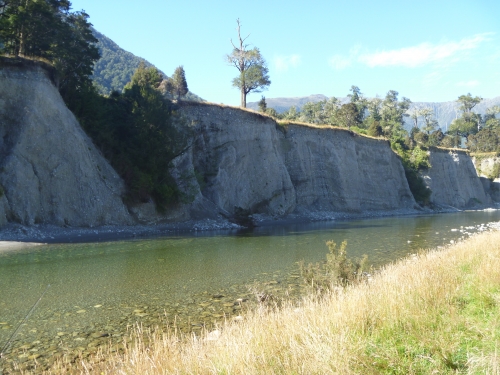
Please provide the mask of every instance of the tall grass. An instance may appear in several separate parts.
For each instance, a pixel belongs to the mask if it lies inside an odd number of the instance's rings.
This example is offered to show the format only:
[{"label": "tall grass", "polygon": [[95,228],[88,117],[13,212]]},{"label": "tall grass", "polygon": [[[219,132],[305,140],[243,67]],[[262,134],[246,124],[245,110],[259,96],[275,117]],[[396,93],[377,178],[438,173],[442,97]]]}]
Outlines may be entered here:
[{"label": "tall grass", "polygon": [[[326,298],[307,297],[298,305],[289,305],[280,309],[260,308],[246,315],[242,321],[230,322],[202,337],[183,337],[175,332],[153,332],[137,329],[135,340],[127,344],[123,354],[101,353],[95,358],[68,367],[74,373],[103,374],[458,374],[500,374],[500,232],[492,232],[479,235],[445,249],[421,253],[387,266],[368,281],[332,291]],[[65,373],[63,364],[57,366],[50,373]]]}]

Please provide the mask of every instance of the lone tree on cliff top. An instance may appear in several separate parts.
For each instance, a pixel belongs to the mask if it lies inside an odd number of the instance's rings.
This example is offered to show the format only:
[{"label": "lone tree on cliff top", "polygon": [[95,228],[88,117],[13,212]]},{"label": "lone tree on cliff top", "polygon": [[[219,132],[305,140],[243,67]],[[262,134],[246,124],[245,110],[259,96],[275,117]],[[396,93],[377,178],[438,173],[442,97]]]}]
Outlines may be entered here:
[{"label": "lone tree on cliff top", "polygon": [[231,39],[231,43],[234,48],[232,53],[226,56],[228,63],[235,66],[240,73],[239,76],[234,78],[232,82],[233,86],[240,89],[241,97],[241,107],[246,108],[246,97],[249,92],[261,92],[267,88],[271,83],[268,74],[268,69],[265,61],[260,53],[259,49],[255,47],[249,50],[246,48],[250,45],[244,43],[248,36],[242,39],[240,30],[241,26],[239,18],[237,20],[237,27],[239,43],[239,46],[236,46]]}]

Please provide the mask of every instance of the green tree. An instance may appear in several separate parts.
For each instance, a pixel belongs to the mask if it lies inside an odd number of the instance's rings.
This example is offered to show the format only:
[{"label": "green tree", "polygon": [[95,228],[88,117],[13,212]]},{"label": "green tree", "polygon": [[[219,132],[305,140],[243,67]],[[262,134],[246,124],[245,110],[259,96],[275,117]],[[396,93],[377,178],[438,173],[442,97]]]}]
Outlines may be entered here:
[{"label": "green tree", "polygon": [[188,87],[183,66],[180,66],[175,69],[174,73],[171,78],[171,88],[173,96],[177,98],[177,100],[184,96],[189,92]]},{"label": "green tree", "polygon": [[324,111],[323,111],[326,101],[320,101],[318,102],[307,102],[302,106],[299,118],[301,122],[320,124],[324,124],[325,122]]},{"label": "green tree", "polygon": [[80,100],[81,92],[87,90],[85,87],[92,85],[91,77],[93,72],[94,64],[100,57],[99,51],[96,46],[97,40],[92,34],[91,25],[88,21],[88,14],[81,12],[75,12],[65,16],[65,22],[61,28],[61,35],[58,39],[59,41],[53,48],[53,54],[52,61],[54,66],[58,72],[57,84],[62,96],[68,106],[70,102]]},{"label": "green tree", "polygon": [[381,108],[382,100],[379,98],[373,98],[366,101],[368,114],[365,118],[364,121],[364,127],[368,129],[370,129],[375,122],[378,124],[375,126],[380,126],[380,122],[382,118],[381,115]]},{"label": "green tree", "polygon": [[300,112],[298,111],[296,106],[291,106],[287,111],[282,114],[283,119],[290,120],[290,121],[297,120],[299,116]]},{"label": "green tree", "polygon": [[449,134],[444,136],[441,142],[441,146],[443,147],[450,148],[459,148],[461,144],[461,137],[458,135],[453,135]]},{"label": "green tree", "polygon": [[411,119],[412,119],[413,123],[413,128],[412,130],[416,128],[419,129],[418,124],[418,119],[419,119],[421,115],[420,113],[420,109],[416,108],[414,108],[410,111],[408,111],[408,114]]},{"label": "green tree", "polygon": [[447,132],[448,134],[463,137],[467,137],[471,134],[477,133],[478,129],[478,124],[470,119],[460,118],[453,120],[449,127]]},{"label": "green tree", "polygon": [[245,44],[245,40],[249,37],[242,38],[240,30],[241,26],[239,18],[237,21],[237,29],[239,42],[239,46],[237,46],[231,41],[233,48],[233,52],[225,57],[229,64],[235,66],[239,72],[239,76],[233,79],[232,85],[240,90],[241,98],[241,107],[246,108],[246,98],[249,92],[254,92],[256,93],[261,92],[271,84],[268,74],[268,70],[267,65],[258,48],[248,49],[248,44]]},{"label": "green tree", "polygon": [[482,121],[481,115],[472,112],[472,109],[479,103],[484,99],[478,96],[474,97],[469,93],[466,95],[461,95],[456,102],[460,104],[459,109],[462,112],[460,118],[453,121],[449,128],[448,133],[458,135],[462,137],[467,137],[471,134],[474,134],[478,132]]},{"label": "green tree", "polygon": [[477,134],[472,134],[468,136],[467,141],[467,147],[470,151],[475,152],[495,152],[500,151],[500,128],[493,129],[485,128],[480,130]]},{"label": "green tree", "polygon": [[352,103],[356,106],[357,110],[356,125],[357,126],[361,125],[362,121],[363,121],[366,109],[368,104],[366,99],[363,96],[358,86],[352,85],[350,91],[353,93],[348,95],[350,99],[350,103]]},{"label": "green tree", "polygon": [[394,140],[403,138],[408,134],[404,128],[404,117],[408,116],[407,111],[411,103],[411,101],[407,98],[403,98],[400,102],[398,99],[398,91],[390,90],[381,104],[380,116],[381,118],[380,123],[384,133],[387,137]]},{"label": "green tree", "polygon": [[0,1],[0,40],[1,52],[13,57],[42,58],[47,60],[57,69],[56,83],[67,105],[72,106],[79,100],[79,92],[90,92],[88,88],[91,83],[90,79],[95,61],[99,58],[99,52],[95,45],[97,41],[92,34],[91,25],[88,21],[88,15],[84,12],[70,12],[71,4],[69,0],[12,0],[8,1]]},{"label": "green tree", "polygon": [[52,47],[62,35],[61,33],[65,20],[65,16],[69,14],[71,3],[66,0],[11,0],[0,2],[0,9],[3,9],[0,24],[0,39],[3,44],[3,52],[13,56],[50,58]]},{"label": "green tree", "polygon": [[500,119],[496,118],[496,115],[500,113],[500,105],[495,105],[497,106],[490,107],[488,108],[484,117],[484,126],[485,128],[494,129],[500,127]]},{"label": "green tree", "polygon": [[434,112],[432,108],[423,108],[419,111],[424,121],[424,125],[422,129],[427,135],[429,135],[435,130],[438,125],[437,121],[434,117]]},{"label": "green tree", "polygon": [[260,101],[258,103],[259,111],[263,113],[265,113],[267,109],[267,104],[264,96],[262,96]]},{"label": "green tree", "polygon": [[349,130],[353,126],[357,126],[359,123],[359,114],[357,106],[352,102],[351,103],[343,104],[338,112],[337,118],[339,122],[338,124],[343,127],[347,127]]},{"label": "green tree", "polygon": [[464,113],[470,113],[475,106],[480,103],[483,99],[484,98],[478,97],[479,96],[474,97],[469,93],[466,95],[461,95],[456,101],[460,104],[459,109]]},{"label": "green tree", "polygon": [[444,134],[441,130],[442,129],[437,129],[437,130],[429,134],[427,146],[433,146],[435,147],[440,145],[445,135]]},{"label": "green tree", "polygon": [[265,112],[267,114],[272,117],[277,118],[279,118],[280,117],[276,110],[273,108],[267,108]]},{"label": "green tree", "polygon": [[373,137],[380,137],[384,134],[383,133],[382,127],[381,127],[379,122],[374,120],[374,121],[371,122],[369,128],[368,126],[367,134]]},{"label": "green tree", "polygon": [[334,125],[337,121],[337,115],[341,105],[339,99],[335,97],[331,97],[324,103],[323,110],[325,121],[328,124]]}]

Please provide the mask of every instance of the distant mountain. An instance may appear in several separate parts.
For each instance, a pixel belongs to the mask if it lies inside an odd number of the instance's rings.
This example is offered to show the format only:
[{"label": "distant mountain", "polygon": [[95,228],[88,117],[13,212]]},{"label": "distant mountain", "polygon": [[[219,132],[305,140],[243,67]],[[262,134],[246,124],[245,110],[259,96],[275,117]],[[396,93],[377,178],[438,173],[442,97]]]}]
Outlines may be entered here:
[{"label": "distant mountain", "polygon": [[[460,111],[458,110],[459,104],[454,101],[449,101],[447,102],[415,102],[411,104],[410,109],[417,108],[429,107],[433,109],[437,120],[440,126],[443,130],[447,130],[452,121],[460,115]],[[328,100],[327,96],[320,94],[317,94],[304,97],[278,98],[266,98],[267,107],[274,108],[279,114],[286,111],[292,106],[296,106],[299,110],[306,102],[318,102],[324,100]],[[475,112],[483,115],[486,113],[486,109],[495,105],[500,105],[500,96],[490,99],[485,99],[472,110]],[[258,106],[257,102],[250,102],[247,106],[251,109],[258,110]],[[409,117],[406,121],[406,125],[409,129],[413,125]],[[348,102],[348,97],[339,98],[342,103]]]},{"label": "distant mountain", "polygon": [[[123,88],[130,80],[135,71],[139,66],[142,61],[147,68],[155,66],[146,60],[120,48],[117,44],[97,30],[93,29],[93,33],[98,41],[97,46],[101,54],[101,58],[96,63],[94,67],[94,73],[92,78],[99,88],[100,93],[107,95],[114,91],[122,92]],[[184,99],[195,101],[204,101],[195,94],[188,92]],[[160,70],[160,71],[166,79],[166,74]]]}]

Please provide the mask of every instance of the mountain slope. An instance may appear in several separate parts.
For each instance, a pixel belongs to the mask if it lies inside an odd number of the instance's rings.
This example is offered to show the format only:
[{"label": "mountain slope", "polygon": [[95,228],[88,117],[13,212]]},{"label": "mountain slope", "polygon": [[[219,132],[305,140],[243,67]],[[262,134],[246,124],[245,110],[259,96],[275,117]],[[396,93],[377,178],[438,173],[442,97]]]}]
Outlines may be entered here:
[{"label": "mountain slope", "polygon": [[[130,80],[135,71],[142,62],[147,67],[155,66],[146,60],[120,48],[116,43],[93,28],[93,33],[98,41],[97,46],[101,54],[101,58],[96,63],[94,67],[94,72],[93,79],[99,89],[101,94],[108,95],[113,91],[122,92],[123,88]],[[193,101],[203,101],[203,99],[190,91],[183,99]],[[166,74],[160,70],[163,76],[166,78]]]},{"label": "mountain slope", "polygon": [[113,41],[97,31],[93,29],[93,34],[98,40],[97,45],[101,54],[101,58],[95,63],[93,79],[98,86],[101,93],[108,94],[115,90],[121,92],[125,84],[129,82],[133,74],[142,61],[146,67],[154,66],[144,59],[122,49]]}]

